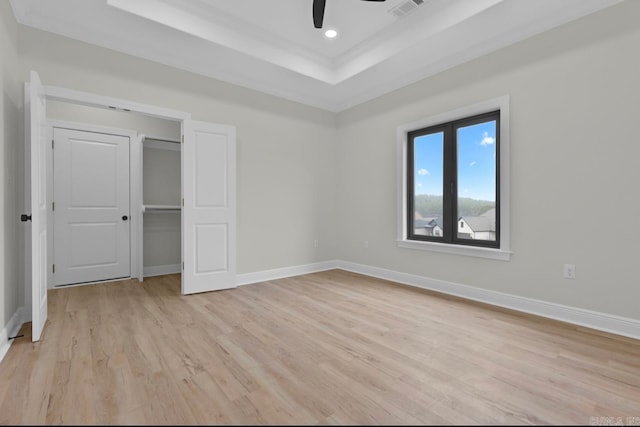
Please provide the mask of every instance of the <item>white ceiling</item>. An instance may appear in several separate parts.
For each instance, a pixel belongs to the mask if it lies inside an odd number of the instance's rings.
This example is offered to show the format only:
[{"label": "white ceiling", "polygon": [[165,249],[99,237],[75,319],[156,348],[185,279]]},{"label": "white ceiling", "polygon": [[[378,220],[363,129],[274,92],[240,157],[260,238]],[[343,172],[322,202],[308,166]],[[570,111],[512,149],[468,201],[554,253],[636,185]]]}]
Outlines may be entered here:
[{"label": "white ceiling", "polygon": [[414,6],[413,0],[388,0],[382,3],[353,0],[327,0],[324,27],[337,29],[339,36],[333,40],[325,39],[322,31],[313,27],[312,0],[11,0],[17,20],[23,24],[268,93],[327,110],[337,112],[562,24],[618,3],[623,0],[428,0],[399,19],[391,10],[403,6]]}]

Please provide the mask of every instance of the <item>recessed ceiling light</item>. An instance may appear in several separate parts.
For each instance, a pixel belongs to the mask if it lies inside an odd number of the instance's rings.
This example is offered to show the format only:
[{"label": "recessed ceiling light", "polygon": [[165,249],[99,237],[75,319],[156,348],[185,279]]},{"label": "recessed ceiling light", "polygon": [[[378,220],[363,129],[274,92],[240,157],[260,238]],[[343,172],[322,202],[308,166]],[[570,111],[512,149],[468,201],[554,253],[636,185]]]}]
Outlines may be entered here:
[{"label": "recessed ceiling light", "polygon": [[330,30],[325,31],[324,35],[326,35],[324,36],[331,39],[334,38],[338,35],[337,31],[333,29],[328,29]]}]

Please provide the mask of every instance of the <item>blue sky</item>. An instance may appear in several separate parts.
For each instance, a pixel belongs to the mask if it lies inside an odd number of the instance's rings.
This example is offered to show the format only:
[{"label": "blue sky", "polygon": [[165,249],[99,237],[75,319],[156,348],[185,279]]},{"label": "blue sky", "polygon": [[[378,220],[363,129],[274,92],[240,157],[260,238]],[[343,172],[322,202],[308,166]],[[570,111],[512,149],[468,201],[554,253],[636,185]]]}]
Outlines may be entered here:
[{"label": "blue sky", "polygon": [[[496,121],[491,121],[458,129],[458,187],[459,197],[466,197],[483,200],[495,201],[495,185]],[[443,133],[435,133],[416,138],[414,155],[415,171],[415,194],[443,195]]]}]

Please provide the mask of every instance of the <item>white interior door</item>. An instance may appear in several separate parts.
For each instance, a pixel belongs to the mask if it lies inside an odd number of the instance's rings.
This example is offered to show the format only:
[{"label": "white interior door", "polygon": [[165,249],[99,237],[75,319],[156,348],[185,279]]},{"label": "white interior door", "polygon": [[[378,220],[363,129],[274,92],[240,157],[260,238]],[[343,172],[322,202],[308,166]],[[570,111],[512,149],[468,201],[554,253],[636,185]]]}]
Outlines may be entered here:
[{"label": "white interior door", "polygon": [[54,261],[55,265],[54,282],[56,286],[130,277],[130,228],[129,137],[54,127]]},{"label": "white interior door", "polygon": [[30,74],[29,105],[27,109],[29,115],[28,124],[30,151],[30,201],[32,226],[31,233],[31,283],[32,341],[39,341],[47,319],[47,224],[47,150],[49,146],[49,142],[46,130],[46,105],[41,82],[37,73],[32,70]]},{"label": "white interior door", "polygon": [[182,257],[183,261],[182,294],[188,294],[218,290],[236,287],[236,236],[235,157],[235,127],[187,120],[183,120],[182,179],[183,208],[182,217]]}]

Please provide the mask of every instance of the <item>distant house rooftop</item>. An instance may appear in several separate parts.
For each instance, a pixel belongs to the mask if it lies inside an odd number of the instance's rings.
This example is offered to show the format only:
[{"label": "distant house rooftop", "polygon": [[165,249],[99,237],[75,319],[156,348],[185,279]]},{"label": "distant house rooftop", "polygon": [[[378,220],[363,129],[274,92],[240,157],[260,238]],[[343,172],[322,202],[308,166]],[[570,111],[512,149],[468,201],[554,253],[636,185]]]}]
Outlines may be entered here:
[{"label": "distant house rooftop", "polygon": [[495,219],[496,212],[494,207],[483,214],[479,216],[466,216],[458,218],[463,219],[474,232],[491,231],[496,232]]},{"label": "distant house rooftop", "polygon": [[442,216],[434,217],[436,216],[432,216],[430,217],[423,217],[419,219],[415,219],[414,225],[416,228],[421,227],[434,228],[436,225],[443,229],[443,220]]}]

